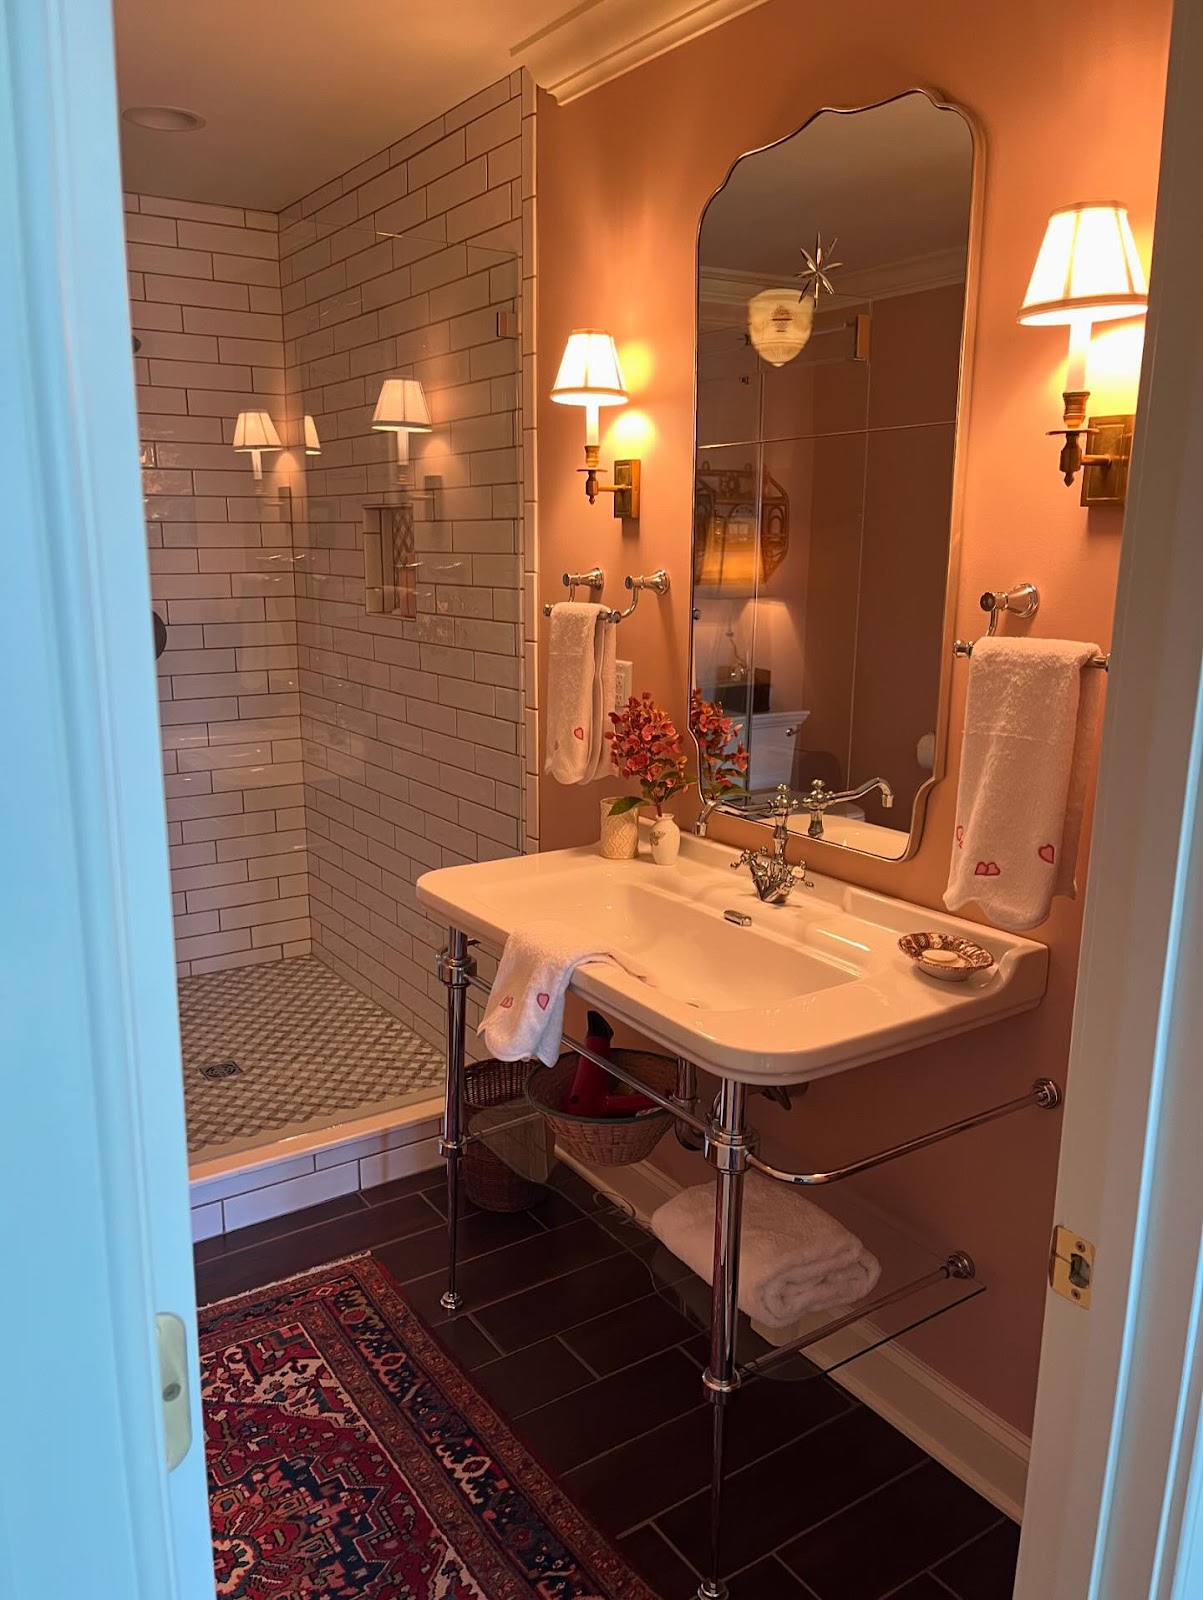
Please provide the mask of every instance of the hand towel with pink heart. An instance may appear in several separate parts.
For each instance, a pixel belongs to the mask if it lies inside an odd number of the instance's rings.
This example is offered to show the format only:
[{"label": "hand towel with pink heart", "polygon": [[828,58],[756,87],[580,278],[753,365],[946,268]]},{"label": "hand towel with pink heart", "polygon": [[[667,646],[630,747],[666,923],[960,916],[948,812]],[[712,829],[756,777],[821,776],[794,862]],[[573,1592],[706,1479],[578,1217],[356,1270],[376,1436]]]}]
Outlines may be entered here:
[{"label": "hand towel with pink heart", "polygon": [[615,964],[634,976],[652,983],[648,969],[625,953],[600,939],[580,934],[569,925],[551,918],[526,924],[508,936],[479,1031],[492,1057],[507,1061],[536,1058],[551,1067],[560,1055],[566,992],[576,968],[591,963]]},{"label": "hand towel with pink heart", "polygon": [[615,633],[608,608],[597,604],[560,602],[552,607],[547,649],[548,671],[546,719],[546,771],[561,784],[587,784],[610,772],[609,713],[615,708],[616,688]]},{"label": "hand towel with pink heart", "polygon": [[1104,673],[1083,668],[1098,646],[1074,641],[985,638],[975,642],[971,658],[951,870],[943,902],[955,912],[974,901],[993,924],[1019,932],[1046,921],[1054,894],[1075,897],[1074,873],[1093,756]]}]

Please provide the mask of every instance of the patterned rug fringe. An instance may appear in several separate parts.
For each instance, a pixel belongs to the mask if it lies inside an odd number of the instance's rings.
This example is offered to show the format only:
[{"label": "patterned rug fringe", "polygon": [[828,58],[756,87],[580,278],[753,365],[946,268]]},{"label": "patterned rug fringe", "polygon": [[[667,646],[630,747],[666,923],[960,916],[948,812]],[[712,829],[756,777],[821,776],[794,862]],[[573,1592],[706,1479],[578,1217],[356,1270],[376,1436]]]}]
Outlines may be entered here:
[{"label": "patterned rug fringe", "polygon": [[370,1249],[349,1254],[270,1282],[259,1287],[198,1306],[198,1315],[202,1313],[235,1308],[243,1303],[251,1303],[297,1282],[317,1277],[334,1269],[367,1259],[371,1254]]}]

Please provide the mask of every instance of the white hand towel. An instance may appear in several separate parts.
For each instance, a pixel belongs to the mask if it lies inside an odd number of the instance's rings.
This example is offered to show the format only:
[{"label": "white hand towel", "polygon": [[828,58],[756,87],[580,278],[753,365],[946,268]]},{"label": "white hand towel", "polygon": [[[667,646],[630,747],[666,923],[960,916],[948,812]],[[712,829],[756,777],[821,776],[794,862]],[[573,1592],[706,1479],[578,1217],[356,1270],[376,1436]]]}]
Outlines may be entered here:
[{"label": "white hand towel", "polygon": [[548,687],[546,772],[562,784],[580,784],[592,781],[605,745],[604,733],[610,724],[599,716],[599,684],[604,653],[604,638],[611,625],[602,620],[606,608],[596,604],[559,602],[553,607],[548,634]]},{"label": "white hand towel", "polygon": [[971,659],[951,869],[944,902],[953,911],[975,900],[991,923],[1020,932],[1046,921],[1054,894],[1075,896],[1074,876],[1102,689],[1102,672],[1083,668],[1098,646],[1072,641],[984,638],[975,643]]},{"label": "white hand towel", "polygon": [[[786,1328],[806,1313],[855,1302],[871,1292],[880,1277],[880,1263],[849,1230],[796,1190],[752,1171],[746,1177],[743,1207],[738,1304],[754,1320],[772,1328]],[[651,1225],[658,1238],[707,1283],[712,1281],[714,1241],[714,1187],[703,1183],[680,1193],[652,1214]]]},{"label": "white hand towel", "polygon": [[552,919],[532,922],[509,935],[479,1030],[492,1057],[507,1061],[536,1058],[552,1066],[560,1055],[566,991],[577,966],[606,961],[650,982],[648,970],[624,953],[589,935],[583,937],[569,925]]},{"label": "white hand towel", "polygon": [[608,775],[612,770],[611,752],[613,743],[606,736],[612,729],[610,714],[615,708],[617,687],[616,674],[616,627],[610,622],[602,618],[597,625],[593,703],[593,717],[595,756],[591,768],[583,782],[594,781]]}]

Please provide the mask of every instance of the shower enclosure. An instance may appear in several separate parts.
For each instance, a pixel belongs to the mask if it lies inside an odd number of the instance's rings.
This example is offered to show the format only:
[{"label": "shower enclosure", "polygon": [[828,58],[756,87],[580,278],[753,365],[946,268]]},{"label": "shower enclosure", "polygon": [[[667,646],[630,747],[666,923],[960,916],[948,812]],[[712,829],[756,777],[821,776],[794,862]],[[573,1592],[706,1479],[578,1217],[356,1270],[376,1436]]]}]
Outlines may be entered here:
[{"label": "shower enclosure", "polygon": [[[521,319],[521,102],[517,79],[496,84],[458,135],[482,154],[455,165],[442,122],[276,214],[141,195],[127,196],[127,231],[148,538],[155,608],[168,627],[158,664],[190,1148],[198,1233],[213,1232],[433,1161],[443,1074],[441,1001],[433,966],[440,935],[417,907],[413,882],[428,867],[517,853],[523,846]],[[240,1205],[230,1199],[247,1170],[296,1192]],[[267,438],[257,459],[237,447]]]}]

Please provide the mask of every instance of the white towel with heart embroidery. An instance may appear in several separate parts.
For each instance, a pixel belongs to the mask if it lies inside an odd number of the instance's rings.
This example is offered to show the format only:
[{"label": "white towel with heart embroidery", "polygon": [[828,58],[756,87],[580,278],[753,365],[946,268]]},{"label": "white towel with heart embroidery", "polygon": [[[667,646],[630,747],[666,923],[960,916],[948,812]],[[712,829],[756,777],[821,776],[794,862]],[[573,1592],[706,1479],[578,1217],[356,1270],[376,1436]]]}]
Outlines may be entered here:
[{"label": "white towel with heart embroidery", "polygon": [[479,1031],[492,1057],[506,1061],[536,1058],[551,1067],[560,1055],[566,993],[573,974],[579,965],[609,962],[650,983],[649,971],[626,953],[594,937],[582,936],[566,923],[549,919],[529,923],[508,936]]},{"label": "white towel with heart embroidery", "polygon": [[1074,873],[1094,749],[1103,673],[1083,668],[1098,646],[1074,641],[984,638],[975,643],[971,657],[951,870],[943,902],[955,912],[974,900],[992,924],[1019,932],[1046,921],[1054,894],[1075,897]]},{"label": "white towel with heart embroidery", "polygon": [[548,693],[545,771],[562,784],[588,784],[609,769],[608,716],[615,700],[615,641],[608,609],[598,604],[561,602],[553,606],[548,634]]}]

